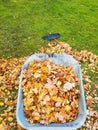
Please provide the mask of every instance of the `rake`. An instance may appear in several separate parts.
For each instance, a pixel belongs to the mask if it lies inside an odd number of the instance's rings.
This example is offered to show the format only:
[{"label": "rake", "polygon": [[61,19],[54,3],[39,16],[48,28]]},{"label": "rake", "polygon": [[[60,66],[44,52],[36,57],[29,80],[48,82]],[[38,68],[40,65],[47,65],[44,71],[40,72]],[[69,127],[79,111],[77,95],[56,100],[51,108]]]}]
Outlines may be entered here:
[{"label": "rake", "polygon": [[44,40],[48,41],[52,41],[53,40],[57,43],[62,47],[65,49],[66,49],[64,45],[64,44],[57,40],[60,36],[60,34],[58,33],[54,33],[56,34],[50,34],[41,38],[45,39]]}]

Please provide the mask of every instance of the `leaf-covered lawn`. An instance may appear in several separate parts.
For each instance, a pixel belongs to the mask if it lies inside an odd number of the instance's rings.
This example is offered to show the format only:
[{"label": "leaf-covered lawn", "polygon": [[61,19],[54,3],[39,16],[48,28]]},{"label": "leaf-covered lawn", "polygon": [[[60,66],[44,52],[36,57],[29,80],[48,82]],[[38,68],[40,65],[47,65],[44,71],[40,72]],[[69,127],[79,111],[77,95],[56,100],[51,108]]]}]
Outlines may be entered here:
[{"label": "leaf-covered lawn", "polygon": [[[98,57],[92,53],[86,50],[78,51],[71,48],[68,44],[64,44],[65,48],[66,49],[61,48],[60,46],[55,43],[50,43],[52,44],[49,44],[48,48],[41,48],[36,52],[41,53],[39,52],[48,53],[66,53],[71,55],[77,60],[78,60],[81,65],[82,69],[83,78],[84,84],[85,93],[86,97],[87,111],[87,118],[85,123],[83,127],[80,128],[80,130],[97,130],[98,128]],[[19,78],[20,72],[22,65],[24,62],[28,57],[24,57],[22,58],[13,58],[8,60],[4,59],[1,59],[0,62],[0,128],[6,130],[21,130],[22,128],[17,124],[16,117],[16,106],[18,90]]]},{"label": "leaf-covered lawn", "polygon": [[[87,114],[88,112],[87,119],[85,124],[86,125],[79,129],[84,130],[98,130],[98,0],[57,0],[36,0],[0,0],[0,59],[0,129],[9,130],[17,130],[23,129],[17,124],[16,117],[16,103],[18,91],[19,77],[21,68],[24,61],[29,57],[25,57],[37,52],[40,47],[39,53],[40,52],[48,53],[53,52],[60,53],[65,52],[74,56],[74,58],[80,62],[82,68],[84,85],[86,97],[87,109]],[[60,40],[69,43],[69,45],[65,44],[65,50],[56,45],[53,46],[51,45],[47,48],[47,42],[42,41],[42,36],[46,35],[50,33],[58,33],[62,34]],[[1,58],[12,58],[8,60]]]}]

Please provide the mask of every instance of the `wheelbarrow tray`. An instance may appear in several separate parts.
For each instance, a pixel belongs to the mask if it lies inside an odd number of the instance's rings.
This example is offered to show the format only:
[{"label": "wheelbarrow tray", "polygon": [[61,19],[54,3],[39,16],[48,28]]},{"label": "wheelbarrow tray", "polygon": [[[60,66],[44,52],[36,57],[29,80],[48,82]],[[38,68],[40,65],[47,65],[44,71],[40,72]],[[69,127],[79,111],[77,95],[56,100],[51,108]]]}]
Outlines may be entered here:
[{"label": "wheelbarrow tray", "polygon": [[[17,107],[16,113],[17,121],[20,125],[23,128],[29,130],[74,130],[80,128],[84,123],[85,122],[87,113],[86,112],[86,105],[85,101],[84,90],[82,78],[81,68],[77,61],[70,55],[64,54],[56,54],[52,55],[46,54],[33,54],[35,55],[31,55],[25,62],[22,67],[20,77],[19,88],[18,92]],[[26,121],[26,117],[24,113],[24,109],[22,99],[23,99],[22,84],[22,75],[24,72],[24,71],[28,66],[29,62],[34,61],[32,60],[37,60],[35,59],[40,60],[42,61],[46,59],[51,59],[53,62],[54,63],[58,65],[61,64],[65,66],[72,66],[74,70],[77,74],[80,81],[80,85],[79,87],[80,91],[79,106],[79,112],[76,120],[68,123],[62,124],[50,123],[52,124],[46,125],[47,126],[38,123],[32,124],[30,124],[30,123]]]}]

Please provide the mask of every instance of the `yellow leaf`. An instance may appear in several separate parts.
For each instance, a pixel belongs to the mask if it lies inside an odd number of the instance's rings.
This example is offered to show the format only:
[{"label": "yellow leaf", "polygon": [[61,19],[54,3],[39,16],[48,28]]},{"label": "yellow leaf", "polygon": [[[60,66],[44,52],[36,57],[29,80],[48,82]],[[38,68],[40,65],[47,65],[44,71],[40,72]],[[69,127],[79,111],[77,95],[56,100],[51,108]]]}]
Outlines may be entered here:
[{"label": "yellow leaf", "polygon": [[57,81],[56,85],[59,86],[62,84],[61,81]]},{"label": "yellow leaf", "polygon": [[67,98],[66,103],[69,104],[69,100]]},{"label": "yellow leaf", "polygon": [[55,122],[56,120],[56,119],[53,113],[51,113],[50,116],[50,122]]},{"label": "yellow leaf", "polygon": [[34,88],[33,90],[36,95],[38,92],[38,88]]},{"label": "yellow leaf", "polygon": [[40,76],[40,73],[35,73],[34,76],[34,78],[40,78],[41,74]]},{"label": "yellow leaf", "polygon": [[36,106],[32,106],[31,108],[30,106],[30,110],[36,110]]},{"label": "yellow leaf", "polygon": [[0,105],[1,107],[5,105],[4,104],[3,102],[0,102]]},{"label": "yellow leaf", "polygon": [[4,76],[0,76],[0,83],[2,81],[3,77]]},{"label": "yellow leaf", "polygon": [[47,112],[48,115],[51,111],[51,107],[49,105],[46,110]]},{"label": "yellow leaf", "polygon": [[52,96],[51,99],[55,101],[57,100],[57,96]]},{"label": "yellow leaf", "polygon": [[30,120],[30,124],[33,124],[33,120]]},{"label": "yellow leaf", "polygon": [[13,120],[13,118],[12,117],[8,117],[8,121],[12,122]]},{"label": "yellow leaf", "polygon": [[32,104],[31,103],[31,101],[29,100],[25,103],[28,105]]},{"label": "yellow leaf", "polygon": [[28,81],[25,79],[21,82],[24,84]]},{"label": "yellow leaf", "polygon": [[3,86],[1,86],[1,90],[5,90],[5,87]]},{"label": "yellow leaf", "polygon": [[0,125],[0,130],[5,130],[4,126],[1,124]]},{"label": "yellow leaf", "polygon": [[39,121],[40,119],[37,115],[36,117],[35,115],[34,120]]},{"label": "yellow leaf", "polygon": [[70,111],[71,109],[72,108],[68,105],[65,106],[66,111]]},{"label": "yellow leaf", "polygon": [[63,98],[62,100],[59,96],[57,99],[57,101],[62,103],[63,102]]},{"label": "yellow leaf", "polygon": [[0,123],[3,119],[2,116],[1,118],[0,116]]},{"label": "yellow leaf", "polygon": [[46,94],[47,93],[43,92],[41,93],[39,98],[42,99],[43,99],[43,98]]}]

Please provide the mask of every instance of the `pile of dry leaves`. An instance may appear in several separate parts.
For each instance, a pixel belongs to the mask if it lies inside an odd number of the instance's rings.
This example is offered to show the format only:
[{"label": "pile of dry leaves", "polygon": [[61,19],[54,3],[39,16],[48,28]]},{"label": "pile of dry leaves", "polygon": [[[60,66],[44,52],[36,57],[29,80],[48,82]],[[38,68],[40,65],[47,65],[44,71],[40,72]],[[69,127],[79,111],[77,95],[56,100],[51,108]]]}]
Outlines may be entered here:
[{"label": "pile of dry leaves", "polygon": [[28,67],[25,71],[23,75],[23,80],[22,85],[23,95],[24,111],[26,115],[27,119],[30,123],[34,123],[37,122],[46,125],[54,122],[57,123],[63,123],[70,122],[76,119],[78,114],[79,94],[80,96],[79,85],[79,80],[77,75],[74,71],[72,67],[65,67],[61,65],[55,65],[52,61],[48,60],[41,61],[35,60],[34,61],[29,63]]},{"label": "pile of dry leaves", "polygon": [[[48,48],[40,48],[38,52],[39,53],[66,53],[71,55],[77,60],[78,60],[82,67],[82,70],[84,85],[86,97],[87,109],[87,119],[84,125],[80,130],[97,130],[98,128],[98,57],[92,53],[85,50],[80,51],[74,50],[67,44],[64,44],[64,48],[63,48],[56,44],[58,43],[49,43],[49,44]],[[5,130],[21,130],[22,128],[17,124],[16,117],[16,103],[18,91],[19,77],[22,65],[27,58],[28,57],[22,57],[24,58],[16,59],[11,59],[7,60],[3,59],[0,60],[0,129]]]}]

